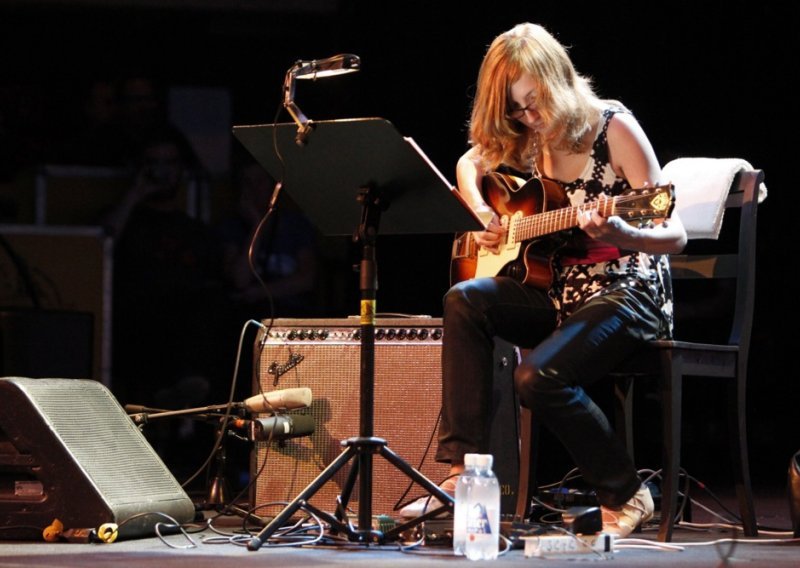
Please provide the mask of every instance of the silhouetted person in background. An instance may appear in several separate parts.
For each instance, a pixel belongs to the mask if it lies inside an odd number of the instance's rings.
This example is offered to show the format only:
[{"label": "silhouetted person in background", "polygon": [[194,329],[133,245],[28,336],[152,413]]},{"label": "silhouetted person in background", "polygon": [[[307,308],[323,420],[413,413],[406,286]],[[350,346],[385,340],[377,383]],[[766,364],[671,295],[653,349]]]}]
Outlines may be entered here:
[{"label": "silhouetted person in background", "polygon": [[[106,229],[114,238],[113,383],[117,396],[125,402],[172,409],[196,407],[210,403],[209,398],[227,392],[231,348],[223,343],[227,340],[221,322],[225,309],[217,251],[212,234],[205,224],[186,213],[186,159],[179,136],[170,127],[154,131],[145,145],[140,166],[126,195],[102,221]],[[194,469],[203,460],[203,452],[185,440],[196,430],[191,423],[167,419],[182,428],[158,429],[152,424],[145,429],[159,434],[154,444],[170,467]]]},{"label": "silhouetted person in background", "polygon": [[138,156],[154,130],[167,122],[165,105],[163,104],[154,81],[146,76],[138,74],[132,74],[121,81],[119,85],[119,115],[120,131],[126,154],[130,157]]},{"label": "silhouetted person in background", "polygon": [[128,165],[119,120],[119,91],[117,83],[110,79],[100,78],[92,81],[83,88],[76,116],[70,118],[60,149],[50,160],[55,163],[93,166],[120,167]]},{"label": "silhouetted person in background", "polygon": [[[219,224],[218,229],[222,246],[224,273],[235,312],[243,318],[265,318],[270,316],[270,305],[268,295],[272,296],[276,316],[295,317],[312,315],[315,310],[315,290],[318,267],[317,234],[313,226],[284,193],[281,197],[276,211],[261,228],[253,253],[253,266],[257,272],[257,278],[250,265],[249,252],[254,235],[266,212],[276,182],[258,163],[250,162],[239,169],[236,180],[238,197],[236,210]],[[266,288],[259,281],[259,277],[266,284]]]},{"label": "silhouetted person in background", "polygon": [[164,94],[155,81],[145,73],[130,72],[117,79],[97,78],[91,81],[84,87],[78,103],[74,105],[73,116],[67,117],[67,125],[57,150],[47,157],[51,163],[128,168],[137,168],[145,146],[164,129],[173,129],[173,139],[180,147],[188,166],[197,167],[198,160],[187,138],[180,130],[170,123]]},{"label": "silhouetted person in background", "polygon": [[[317,305],[315,294],[318,269],[318,255],[315,230],[308,221],[285,194],[281,196],[275,213],[258,229],[266,214],[275,183],[271,176],[258,164],[247,157],[245,163],[236,169],[233,182],[236,200],[230,213],[222,218],[215,228],[225,284],[227,332],[229,336],[225,344],[235,345],[247,320],[267,320],[272,314],[270,293],[275,315],[281,317],[304,317],[314,315]],[[253,326],[248,326],[243,344],[242,357],[234,399],[241,400],[254,394],[252,371],[255,360],[259,355],[253,348],[258,330]],[[227,469],[230,482],[244,485],[248,479],[250,446],[243,444],[229,444],[227,450]],[[253,248],[252,266],[249,256],[252,244]]]}]

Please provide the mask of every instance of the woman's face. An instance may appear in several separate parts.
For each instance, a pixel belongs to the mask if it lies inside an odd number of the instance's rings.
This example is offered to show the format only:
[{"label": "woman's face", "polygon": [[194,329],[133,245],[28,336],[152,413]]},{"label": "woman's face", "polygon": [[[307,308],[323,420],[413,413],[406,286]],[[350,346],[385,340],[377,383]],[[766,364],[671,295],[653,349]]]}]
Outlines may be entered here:
[{"label": "woman's face", "polygon": [[515,82],[510,86],[510,108],[505,112],[510,119],[518,121],[527,127],[534,130],[541,130],[544,126],[539,112],[536,105],[536,83],[532,75],[524,74]]}]

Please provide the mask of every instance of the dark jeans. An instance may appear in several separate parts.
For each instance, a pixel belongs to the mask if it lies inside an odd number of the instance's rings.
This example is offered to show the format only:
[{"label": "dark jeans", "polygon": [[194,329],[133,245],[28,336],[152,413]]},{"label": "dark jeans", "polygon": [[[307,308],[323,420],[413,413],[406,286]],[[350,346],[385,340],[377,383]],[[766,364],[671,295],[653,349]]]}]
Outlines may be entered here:
[{"label": "dark jeans", "polygon": [[498,336],[523,348],[530,348],[515,371],[515,385],[523,404],[563,443],[588,483],[594,487],[601,504],[612,507],[621,505],[633,496],[642,483],[624,446],[615,435],[606,417],[582,388],[605,376],[645,341],[656,338],[661,326],[660,310],[642,286],[619,283],[586,303],[556,327],[557,315],[552,303],[545,292],[508,278],[500,277],[469,280],[455,286],[445,295],[443,351],[443,411],[437,461],[463,463],[463,454],[473,452],[488,453],[492,383],[493,336]]}]

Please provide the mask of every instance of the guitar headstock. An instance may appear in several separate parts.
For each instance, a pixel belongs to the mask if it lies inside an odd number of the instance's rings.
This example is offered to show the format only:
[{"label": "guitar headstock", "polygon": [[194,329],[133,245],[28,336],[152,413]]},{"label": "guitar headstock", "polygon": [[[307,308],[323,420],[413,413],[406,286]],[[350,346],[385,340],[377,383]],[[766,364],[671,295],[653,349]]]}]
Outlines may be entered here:
[{"label": "guitar headstock", "polygon": [[624,194],[617,197],[615,201],[614,214],[629,222],[632,221],[652,219],[669,218],[675,205],[674,185],[670,183],[655,186],[633,189]]}]

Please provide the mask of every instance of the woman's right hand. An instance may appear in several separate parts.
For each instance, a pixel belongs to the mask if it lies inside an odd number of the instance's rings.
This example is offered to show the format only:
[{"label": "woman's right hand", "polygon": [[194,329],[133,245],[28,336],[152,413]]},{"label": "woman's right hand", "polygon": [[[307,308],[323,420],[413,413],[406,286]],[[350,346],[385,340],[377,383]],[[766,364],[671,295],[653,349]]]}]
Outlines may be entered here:
[{"label": "woman's right hand", "polygon": [[473,232],[473,236],[476,243],[480,246],[496,254],[500,252],[500,248],[505,242],[505,237],[507,230],[501,223],[496,213],[488,225],[487,224],[486,230]]},{"label": "woman's right hand", "polygon": [[484,171],[480,164],[481,160],[476,148],[472,147],[459,159],[456,171],[459,191],[478,216],[485,219],[488,214],[492,215],[491,220],[484,231],[478,231],[472,232],[474,242],[480,246],[496,254],[500,252],[500,248],[504,243],[507,229],[501,225],[499,218],[489,205],[484,202],[480,188],[483,182]]}]

